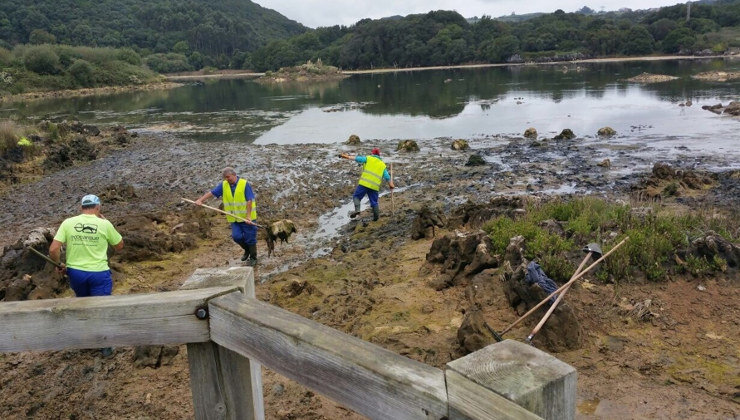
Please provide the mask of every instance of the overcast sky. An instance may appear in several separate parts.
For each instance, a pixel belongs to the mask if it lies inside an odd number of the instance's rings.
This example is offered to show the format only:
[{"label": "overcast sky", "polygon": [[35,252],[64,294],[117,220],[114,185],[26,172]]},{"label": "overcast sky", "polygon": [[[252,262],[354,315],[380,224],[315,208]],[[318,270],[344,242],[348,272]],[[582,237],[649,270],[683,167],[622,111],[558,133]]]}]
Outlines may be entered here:
[{"label": "overcast sky", "polygon": [[520,14],[536,12],[553,12],[559,8],[569,13],[586,6],[598,11],[602,10],[609,11],[626,7],[634,10],[651,8],[678,4],[686,1],[668,0],[561,0],[557,1],[547,0],[251,0],[264,7],[276,10],[290,19],[297,21],[309,27],[341,25],[349,26],[364,18],[375,19],[390,16],[423,13],[433,10],[455,10],[465,17],[488,15],[496,17],[513,13]]}]

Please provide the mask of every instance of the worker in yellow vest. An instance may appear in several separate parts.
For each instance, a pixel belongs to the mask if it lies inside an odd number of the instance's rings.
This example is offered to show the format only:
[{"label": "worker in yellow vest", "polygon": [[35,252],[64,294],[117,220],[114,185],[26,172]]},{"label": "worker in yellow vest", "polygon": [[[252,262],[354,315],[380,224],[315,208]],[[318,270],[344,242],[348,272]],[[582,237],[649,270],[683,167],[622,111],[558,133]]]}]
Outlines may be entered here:
[{"label": "worker in yellow vest", "polygon": [[373,214],[373,220],[377,221],[379,217],[378,193],[383,179],[388,181],[390,189],[394,189],[395,186],[389,175],[385,164],[380,157],[380,148],[372,148],[371,155],[363,156],[359,155],[353,156],[346,153],[341,154],[340,157],[346,159],[354,160],[359,163],[363,164],[363,171],[358,182],[358,185],[353,195],[354,211],[350,212],[350,217],[355,218],[360,212],[360,208],[361,200],[367,195],[370,202]]},{"label": "worker in yellow vest", "polygon": [[222,170],[223,181],[194,202],[198,205],[202,205],[204,201],[212,197],[222,198],[225,211],[246,221],[230,216],[226,216],[227,220],[231,225],[232,239],[245,251],[241,259],[251,266],[257,265],[257,224],[256,226],[257,216],[255,196],[250,183],[245,179],[238,176],[233,168],[227,167]]}]

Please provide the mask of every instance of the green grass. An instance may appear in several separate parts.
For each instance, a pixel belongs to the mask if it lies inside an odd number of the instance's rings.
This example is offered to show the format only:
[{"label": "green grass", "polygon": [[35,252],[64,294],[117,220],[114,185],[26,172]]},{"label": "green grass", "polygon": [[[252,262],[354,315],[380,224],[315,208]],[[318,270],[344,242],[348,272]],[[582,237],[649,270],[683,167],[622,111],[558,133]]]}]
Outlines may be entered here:
[{"label": "green grass", "polygon": [[[622,247],[605,259],[595,273],[598,280],[629,280],[641,277],[651,281],[663,280],[676,273],[689,273],[695,275],[709,275],[727,269],[727,263],[718,256],[711,261],[695,256],[689,257],[685,264],[677,264],[677,255],[688,253],[691,240],[711,230],[735,243],[737,229],[732,226],[733,217],[723,218],[712,217],[709,213],[697,212],[690,214],[681,214],[656,205],[645,212],[633,212],[629,205],[613,203],[592,197],[570,200],[555,200],[543,203],[527,205],[526,214],[515,219],[503,216],[492,219],[483,226],[493,243],[493,253],[503,254],[512,237],[520,235],[525,238],[524,256],[528,259],[536,259],[550,277],[559,282],[566,281],[575,270],[576,264],[570,261],[580,261],[580,249],[590,242],[600,243],[605,254],[626,236],[630,238]],[[557,221],[562,228],[562,233],[548,227],[543,221]]]}]

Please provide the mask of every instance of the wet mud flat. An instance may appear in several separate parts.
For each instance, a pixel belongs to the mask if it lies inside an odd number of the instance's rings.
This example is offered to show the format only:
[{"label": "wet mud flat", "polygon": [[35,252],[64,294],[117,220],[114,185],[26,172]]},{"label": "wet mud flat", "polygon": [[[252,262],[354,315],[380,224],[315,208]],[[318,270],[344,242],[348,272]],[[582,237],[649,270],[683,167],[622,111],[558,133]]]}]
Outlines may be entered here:
[{"label": "wet mud flat", "polygon": [[[300,221],[304,232],[313,228],[320,215],[350,201],[360,169],[357,164],[336,158],[339,152],[367,154],[372,147],[380,147],[385,161],[394,165],[394,179],[399,187],[408,187],[401,193],[408,202],[434,201],[448,207],[469,201],[483,202],[500,195],[543,195],[592,194],[617,198],[629,192],[630,186],[650,171],[655,163],[663,161],[678,168],[688,167],[722,172],[732,164],[732,158],[709,151],[682,155],[680,146],[675,155],[665,158],[647,142],[624,146],[596,139],[546,140],[529,141],[521,138],[493,136],[469,140],[471,148],[465,151],[450,150],[452,139],[443,138],[419,141],[420,152],[395,151],[398,141],[371,141],[359,146],[335,144],[285,145],[252,145],[235,142],[216,143],[184,141],[164,134],[156,137],[143,135],[128,148],[88,163],[62,170],[37,182],[14,186],[4,196],[0,223],[7,229],[0,243],[6,245],[32,228],[41,225],[55,224],[76,211],[78,198],[87,193],[101,194],[115,186],[132,186],[136,196],[104,204],[104,212],[113,216],[158,211],[176,212],[183,208],[180,197],[197,197],[220,181],[220,169],[231,165],[252,183],[257,194],[261,220],[287,218]],[[718,205],[732,205],[740,200],[736,188],[711,198]],[[480,155],[486,163],[480,166],[465,166],[472,154]],[[382,203],[382,211],[389,211],[389,203]],[[599,166],[609,158],[609,167]]]},{"label": "wet mud flat", "polygon": [[[68,168],[32,184],[16,185],[5,195],[0,223],[8,227],[0,245],[10,245],[36,227],[55,227],[63,218],[75,214],[80,196],[91,192],[103,196],[103,213],[121,228],[131,253],[112,257],[117,293],[151,292],[176,289],[196,267],[223,267],[237,264],[240,251],[230,240],[228,228],[222,217],[180,202],[180,197],[196,198],[219,182],[222,167],[233,166],[255,186],[260,222],[286,218],[294,221],[299,231],[267,259],[264,241],[259,242],[258,297],[415,359],[438,367],[462,353],[457,337],[468,298],[464,287],[433,288],[428,284],[436,269],[424,263],[435,237],[412,240],[416,215],[427,204],[449,216],[470,202],[480,204],[498,198],[595,195],[616,200],[653,200],[676,177],[675,170],[706,170],[715,186],[704,195],[682,195],[686,206],[738,207],[740,179],[734,170],[710,170],[729,167],[726,157],[677,150],[670,160],[674,178],[648,181],[659,156],[648,141],[626,146],[594,138],[556,141],[494,136],[469,139],[469,150],[454,151],[448,138],[418,141],[420,152],[395,151],[398,141],[365,142],[361,145],[248,145],[236,142],[198,143],[170,136],[140,136],[133,146],[87,163]],[[617,305],[602,314],[596,309],[615,297],[615,285],[601,284],[574,293],[573,305],[581,311],[582,323],[592,331],[584,348],[555,354],[579,369],[579,415],[615,416],[617,407],[631,406],[634,416],[723,417],[732,412],[731,390],[718,386],[690,368],[691,355],[673,355],[670,342],[712,346],[706,357],[726,363],[733,341],[708,322],[717,311],[736,311],[737,286],[726,288],[728,279],[705,279],[701,307],[688,307],[668,285],[644,285],[619,291],[630,303],[652,298],[662,303],[661,319],[652,323],[625,321]],[[91,351],[8,355],[0,359],[7,376],[0,393],[5,402],[3,417],[73,413],[83,417],[153,415],[160,417],[187,417],[191,415],[186,357],[182,349],[150,366],[134,365],[135,351],[120,348],[112,360],[101,359]],[[354,222],[345,214],[361,168],[355,163],[337,158],[338,152],[367,153],[376,145],[393,165],[397,192],[381,196],[382,219],[373,223],[366,209]],[[267,371],[265,391],[268,418],[360,418],[319,396]],[[497,328],[517,318],[499,293],[488,296],[487,314]],[[696,284],[684,283],[677,289],[683,297],[696,293]],[[666,340],[667,345],[655,351],[644,344],[649,340]],[[466,166],[472,154],[481,156],[482,166]],[[629,322],[645,337],[622,331]],[[684,323],[690,312],[704,323]],[[732,314],[729,328],[736,331],[737,317]],[[681,178],[678,189],[695,181]],[[673,385],[655,385],[666,376]],[[437,237],[451,232],[439,228]],[[672,401],[689,401],[672,406]]]}]

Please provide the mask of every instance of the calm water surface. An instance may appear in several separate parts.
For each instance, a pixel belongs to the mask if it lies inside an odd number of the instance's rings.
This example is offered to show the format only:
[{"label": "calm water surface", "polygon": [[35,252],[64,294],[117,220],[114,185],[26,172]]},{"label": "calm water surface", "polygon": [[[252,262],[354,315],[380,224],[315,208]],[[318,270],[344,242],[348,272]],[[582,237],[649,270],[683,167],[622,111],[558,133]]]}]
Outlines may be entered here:
[{"label": "calm water surface", "polygon": [[[94,97],[63,99],[10,104],[0,110],[0,117],[61,120],[74,119],[101,125],[116,124],[147,132],[171,132],[183,138],[208,141],[235,140],[259,144],[332,143],[345,141],[351,133],[363,139],[424,139],[440,137],[478,138],[499,135],[520,136],[527,127],[535,127],[542,137],[551,137],[565,128],[570,128],[580,137],[593,137],[600,127],[610,126],[619,132],[616,142],[660,142],[665,150],[677,147],[700,148],[736,157],[740,121],[702,110],[700,106],[739,100],[740,82],[720,83],[692,80],[690,75],[705,71],[740,71],[740,60],[716,60],[612,63],[530,66],[356,75],[338,82],[306,85],[263,85],[251,80],[223,80],[190,85],[167,91],[139,92]],[[623,81],[642,72],[679,76],[675,81],[645,85]],[[688,100],[694,103],[689,108],[678,105]]]}]

